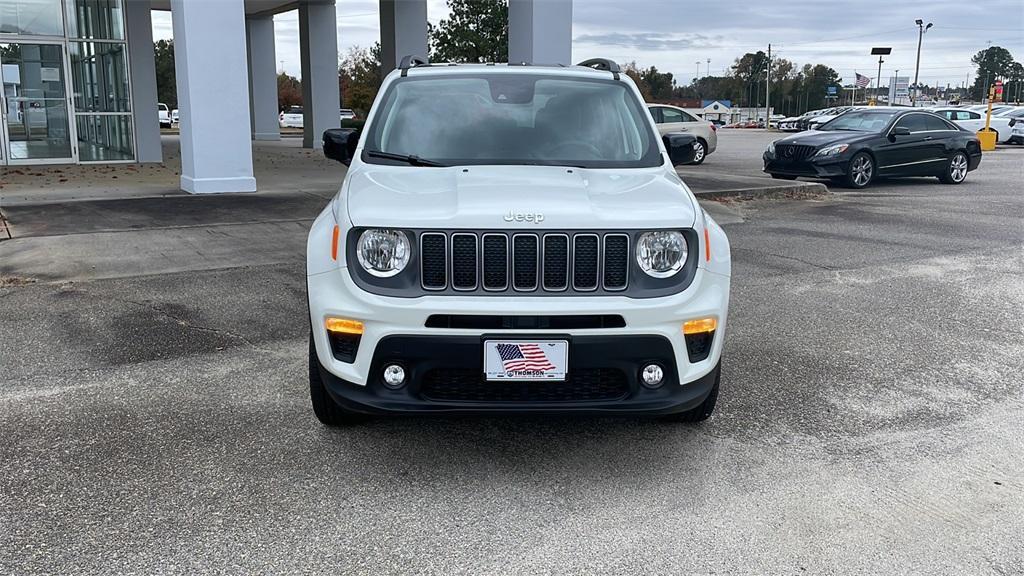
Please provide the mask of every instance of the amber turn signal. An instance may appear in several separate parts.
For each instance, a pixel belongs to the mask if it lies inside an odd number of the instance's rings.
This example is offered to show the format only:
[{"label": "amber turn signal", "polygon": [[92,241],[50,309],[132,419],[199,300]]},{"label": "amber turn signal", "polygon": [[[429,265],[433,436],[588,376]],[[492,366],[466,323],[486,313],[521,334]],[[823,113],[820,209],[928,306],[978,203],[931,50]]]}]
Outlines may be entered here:
[{"label": "amber turn signal", "polygon": [[336,224],[333,229],[332,238],[331,251],[332,259],[336,261],[337,259],[338,248],[339,232],[339,228]]},{"label": "amber turn signal", "polygon": [[341,318],[328,317],[325,321],[325,327],[328,332],[340,333],[360,335],[363,334],[364,328],[363,322],[356,320]]},{"label": "amber turn signal", "polygon": [[717,327],[717,318],[704,318],[685,322],[683,325],[683,331],[684,335],[700,334],[715,331]]}]

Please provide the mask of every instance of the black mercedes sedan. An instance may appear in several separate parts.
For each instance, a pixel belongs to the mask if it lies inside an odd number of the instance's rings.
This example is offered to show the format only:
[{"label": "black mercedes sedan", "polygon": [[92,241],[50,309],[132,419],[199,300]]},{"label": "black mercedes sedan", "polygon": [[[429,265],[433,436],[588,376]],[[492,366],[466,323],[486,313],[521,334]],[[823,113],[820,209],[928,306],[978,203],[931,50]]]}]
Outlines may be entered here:
[{"label": "black mercedes sedan", "polygon": [[774,178],[793,179],[798,177],[827,178],[853,188],[865,188],[877,178],[911,176],[934,176],[948,184],[958,184],[964,181],[968,172],[977,168],[981,160],[981,147],[976,135],[932,113],[911,109],[889,108],[862,108],[848,111],[815,130],[785,137],[770,144],[764,154],[764,171]]}]

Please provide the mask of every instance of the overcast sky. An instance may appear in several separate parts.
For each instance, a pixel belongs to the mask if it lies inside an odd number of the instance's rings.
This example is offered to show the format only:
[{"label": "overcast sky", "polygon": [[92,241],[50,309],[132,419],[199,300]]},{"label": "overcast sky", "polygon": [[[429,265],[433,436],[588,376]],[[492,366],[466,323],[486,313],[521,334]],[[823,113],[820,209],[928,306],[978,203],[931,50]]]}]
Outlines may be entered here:
[{"label": "overcast sky", "polygon": [[[776,0],[772,2],[690,2],[663,0],[575,0],[573,24],[573,61],[599,56],[673,72],[679,85],[689,83],[697,72],[697,61],[701,61],[700,76],[707,75],[709,57],[711,75],[721,75],[742,53],[766,48],[771,41],[773,54],[801,64],[821,63],[834,67],[848,83],[856,71],[871,77],[877,76],[877,57],[869,56],[871,46],[892,46],[893,52],[883,65],[882,84],[897,69],[901,75],[913,76],[918,35],[915,18],[935,24],[924,36],[920,77],[922,83],[959,85],[974,75],[970,57],[990,43],[1008,48],[1018,61],[1024,61],[1024,0],[949,1],[945,0],[893,0],[883,3],[847,3],[843,8],[836,2],[817,0]],[[380,38],[377,0],[337,0],[339,50],[344,54],[352,46],[368,47]],[[277,68],[299,76],[298,24],[296,11],[275,16]],[[154,12],[154,38],[171,38],[170,12]],[[428,19],[435,24],[447,14],[445,0],[428,0]]]}]

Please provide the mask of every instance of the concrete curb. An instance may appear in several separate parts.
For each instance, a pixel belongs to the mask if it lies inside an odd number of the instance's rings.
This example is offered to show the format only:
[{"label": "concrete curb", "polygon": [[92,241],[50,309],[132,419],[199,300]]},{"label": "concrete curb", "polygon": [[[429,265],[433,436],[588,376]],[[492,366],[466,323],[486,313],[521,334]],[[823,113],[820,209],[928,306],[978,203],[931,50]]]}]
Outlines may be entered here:
[{"label": "concrete curb", "polygon": [[808,198],[826,195],[830,193],[828,187],[822,183],[802,182],[794,182],[789,184],[773,186],[742,188],[709,191],[705,192],[693,192],[699,199],[720,200],[748,200],[765,198],[769,199],[776,198]]}]

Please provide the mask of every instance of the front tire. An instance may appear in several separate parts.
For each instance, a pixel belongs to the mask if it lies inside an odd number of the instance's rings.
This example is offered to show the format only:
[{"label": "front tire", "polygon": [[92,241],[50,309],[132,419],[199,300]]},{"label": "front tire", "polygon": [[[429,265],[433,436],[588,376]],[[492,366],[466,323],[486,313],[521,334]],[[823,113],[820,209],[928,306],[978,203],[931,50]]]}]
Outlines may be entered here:
[{"label": "front tire", "polygon": [[710,392],[703,402],[698,406],[690,410],[665,416],[663,419],[670,422],[683,423],[699,423],[709,418],[713,412],[716,406],[719,389],[721,372],[721,359],[714,369],[714,383]]},{"label": "front tire", "polygon": [[966,178],[969,164],[968,159],[965,153],[961,151],[957,151],[950,159],[943,171],[939,176],[940,181],[946,184],[957,185],[963,183]]},{"label": "front tire", "polygon": [[321,372],[321,367],[317,355],[312,333],[309,334],[309,359],[308,364],[309,372],[310,398],[315,416],[324,425],[334,427],[352,424],[363,421],[365,417],[360,414],[348,411],[337,404],[328,393]]},{"label": "front tire", "polygon": [[873,180],[875,176],[875,164],[873,158],[868,154],[864,152],[859,152],[853,156],[850,161],[847,173],[844,179],[844,184],[848,187],[856,189],[862,189],[868,186]]},{"label": "front tire", "polygon": [[690,165],[699,165],[703,163],[707,155],[707,143],[702,139],[698,138],[694,144],[694,158]]}]

